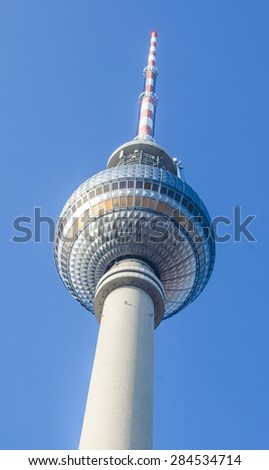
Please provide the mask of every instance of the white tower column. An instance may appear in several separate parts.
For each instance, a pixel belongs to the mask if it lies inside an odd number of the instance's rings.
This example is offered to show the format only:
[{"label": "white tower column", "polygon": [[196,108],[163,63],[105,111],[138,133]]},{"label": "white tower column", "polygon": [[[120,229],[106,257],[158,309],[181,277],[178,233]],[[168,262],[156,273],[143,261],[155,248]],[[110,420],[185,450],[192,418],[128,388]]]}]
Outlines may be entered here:
[{"label": "white tower column", "polygon": [[157,277],[148,265],[140,261],[134,260],[123,260],[102,277],[97,287],[95,301],[95,313],[100,322],[100,328],[80,442],[80,449],[152,449],[152,413],[153,391],[153,348],[154,326],[158,326],[163,314],[163,292],[161,284]]}]

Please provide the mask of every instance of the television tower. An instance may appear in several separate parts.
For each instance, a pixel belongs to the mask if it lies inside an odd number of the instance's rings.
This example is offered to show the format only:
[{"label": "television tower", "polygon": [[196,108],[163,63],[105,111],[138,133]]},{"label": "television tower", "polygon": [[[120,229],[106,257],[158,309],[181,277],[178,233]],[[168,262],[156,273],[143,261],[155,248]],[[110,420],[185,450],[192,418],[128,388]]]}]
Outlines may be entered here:
[{"label": "television tower", "polygon": [[153,348],[154,330],[162,321],[179,312],[197,297],[205,287],[213,269],[215,252],[214,242],[210,229],[210,217],[201,199],[183,179],[180,163],[154,141],[154,129],[157,99],[155,92],[157,75],[156,60],[157,32],[152,32],[147,66],[144,70],[144,90],[141,95],[137,136],[114,151],[108,160],[107,168],[87,180],[70,196],[61,213],[55,233],[55,259],[59,275],[70,292],[83,306],[95,315],[100,324],[98,340],[80,442],[80,449],[152,449]]}]

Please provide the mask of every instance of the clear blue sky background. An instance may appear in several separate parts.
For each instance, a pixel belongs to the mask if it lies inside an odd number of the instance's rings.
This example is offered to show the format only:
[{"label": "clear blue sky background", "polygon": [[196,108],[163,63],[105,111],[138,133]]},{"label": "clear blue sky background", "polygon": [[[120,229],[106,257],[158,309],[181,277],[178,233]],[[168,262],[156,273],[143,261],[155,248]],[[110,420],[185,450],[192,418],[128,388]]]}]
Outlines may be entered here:
[{"label": "clear blue sky background", "polygon": [[[134,137],[137,123],[137,98],[142,89],[142,70],[146,63],[151,29],[159,31],[158,54],[158,107],[156,129],[156,141],[183,161],[187,180],[204,200],[212,216],[222,215],[233,218],[233,206],[242,206],[242,219],[251,213],[258,216],[249,227],[258,242],[250,243],[243,237],[241,241],[218,244],[215,269],[207,287],[197,300],[177,316],[162,323],[155,335],[154,449],[269,449],[269,408],[268,229],[268,86],[269,80],[268,43],[269,4],[267,0],[99,0],[2,0],[0,8],[0,84],[1,220],[0,243],[1,248],[0,403],[0,448],[5,449],[77,449],[98,329],[97,321],[71,297],[61,282],[54,266],[52,244],[48,238],[48,226],[43,224],[40,243],[13,243],[12,237],[19,234],[12,228],[13,220],[19,216],[33,217],[34,207],[40,207],[42,214],[56,219],[68,197],[79,184],[105,167],[108,157],[116,147]],[[219,233],[226,233],[223,225]],[[233,233],[232,225],[226,231]]]}]

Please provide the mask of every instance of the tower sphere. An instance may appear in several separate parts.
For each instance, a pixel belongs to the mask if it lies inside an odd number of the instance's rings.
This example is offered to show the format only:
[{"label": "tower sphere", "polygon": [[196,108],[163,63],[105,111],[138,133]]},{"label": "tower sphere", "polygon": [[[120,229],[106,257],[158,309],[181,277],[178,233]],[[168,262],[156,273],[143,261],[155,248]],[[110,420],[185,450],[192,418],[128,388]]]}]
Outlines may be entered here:
[{"label": "tower sphere", "polygon": [[176,164],[163,148],[152,142],[134,140],[117,149],[110,158],[106,169],[85,181],[71,196],[62,210],[56,230],[55,247],[55,256],[57,268],[64,283],[71,293],[84,307],[93,312],[96,287],[100,279],[116,262],[126,257],[142,259],[149,264],[158,276],[164,289],[165,306],[164,319],[179,311],[198,296],[205,286],[213,269],[214,259],[214,243],[210,228],[210,217],[202,201],[192,188],[177,175]]},{"label": "tower sphere", "polygon": [[[112,267],[123,259],[138,260],[148,265],[159,279],[164,293],[164,319],[174,315],[195,299],[201,293],[208,281],[214,265],[215,247],[210,225],[210,217],[204,204],[195,191],[186,183],[182,177],[179,165],[162,147],[156,144],[153,138],[155,109],[157,101],[155,93],[155,84],[157,73],[154,57],[154,35],[152,50],[149,57],[148,66],[144,69],[145,81],[145,90],[140,97],[140,109],[138,135],[134,140],[126,143],[114,151],[110,157],[106,169],[86,180],[69,198],[62,211],[57,225],[55,237],[55,258],[59,275],[70,292],[85,308],[94,313],[98,308],[95,304],[96,289],[99,281]],[[155,326],[163,319],[156,315]]]}]

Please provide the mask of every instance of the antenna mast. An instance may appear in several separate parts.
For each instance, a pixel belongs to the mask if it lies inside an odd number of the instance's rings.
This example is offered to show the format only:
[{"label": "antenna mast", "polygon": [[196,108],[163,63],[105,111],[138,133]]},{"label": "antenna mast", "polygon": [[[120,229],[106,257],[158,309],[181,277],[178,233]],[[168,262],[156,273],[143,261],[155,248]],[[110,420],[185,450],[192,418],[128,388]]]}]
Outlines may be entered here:
[{"label": "antenna mast", "polygon": [[139,111],[138,130],[136,140],[145,140],[154,142],[154,136],[155,118],[157,101],[158,99],[155,93],[156,85],[156,79],[158,72],[156,65],[156,54],[157,32],[151,32],[151,38],[150,47],[148,59],[148,63],[143,72],[145,79],[144,85],[144,89],[143,93],[139,96],[139,100],[140,106]]}]

